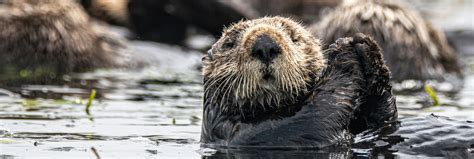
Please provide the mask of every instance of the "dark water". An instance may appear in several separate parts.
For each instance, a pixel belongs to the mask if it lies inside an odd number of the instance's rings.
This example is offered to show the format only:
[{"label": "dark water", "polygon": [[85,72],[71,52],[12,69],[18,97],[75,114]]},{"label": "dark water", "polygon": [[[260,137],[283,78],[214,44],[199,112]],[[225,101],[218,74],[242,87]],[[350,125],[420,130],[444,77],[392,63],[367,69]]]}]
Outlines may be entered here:
[{"label": "dark water", "polygon": [[[440,106],[433,106],[431,98],[423,91],[415,92],[398,92],[397,103],[403,127],[394,135],[387,135],[374,138],[370,135],[357,137],[356,141],[361,143],[352,149],[324,151],[301,151],[277,150],[269,151],[247,150],[230,150],[218,152],[211,149],[200,149],[199,145],[202,93],[201,78],[196,66],[200,61],[201,54],[160,44],[143,42],[132,42],[132,46],[151,61],[156,61],[154,66],[141,70],[100,70],[89,73],[72,75],[64,78],[70,82],[64,85],[25,85],[18,87],[0,89],[0,158],[95,158],[99,156],[103,158],[272,158],[342,158],[359,157],[363,158],[373,156],[392,158],[417,157],[441,157],[474,158],[474,145],[467,145],[468,150],[449,146],[472,143],[474,114],[474,50],[465,48],[461,55],[466,65],[466,77],[463,89],[456,93],[448,93],[438,92]],[[473,1],[456,0],[446,1],[430,1],[430,5],[415,5],[415,7],[427,11],[437,25],[449,31],[474,29],[472,17]],[[441,20],[436,11],[426,9],[427,6],[432,9],[453,8],[448,13],[456,17]],[[88,115],[85,111],[87,100],[92,88],[98,91],[97,98],[93,102]],[[394,87],[399,88],[412,87],[416,83],[409,81]],[[450,85],[437,85],[437,89],[450,90]],[[431,115],[449,116],[451,119]],[[433,151],[432,147],[440,148]],[[469,43],[463,47],[470,47]],[[426,130],[431,127],[436,129]],[[424,139],[418,141],[413,139]]]}]

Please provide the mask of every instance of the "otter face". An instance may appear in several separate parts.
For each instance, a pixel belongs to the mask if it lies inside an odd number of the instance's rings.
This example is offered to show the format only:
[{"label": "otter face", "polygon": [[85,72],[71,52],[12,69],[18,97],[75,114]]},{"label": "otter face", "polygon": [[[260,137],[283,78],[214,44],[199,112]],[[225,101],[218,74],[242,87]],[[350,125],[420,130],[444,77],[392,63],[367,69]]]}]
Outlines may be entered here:
[{"label": "otter face", "polygon": [[299,95],[307,91],[308,84],[318,76],[325,63],[320,47],[319,41],[301,26],[297,23],[287,18],[275,17],[267,17],[265,18],[240,22],[232,26],[225,30],[222,36],[203,59],[203,69],[205,92],[205,97],[215,104],[227,107],[232,105],[239,106],[241,110],[243,105],[276,107],[282,104],[286,104],[294,102],[295,98]]}]

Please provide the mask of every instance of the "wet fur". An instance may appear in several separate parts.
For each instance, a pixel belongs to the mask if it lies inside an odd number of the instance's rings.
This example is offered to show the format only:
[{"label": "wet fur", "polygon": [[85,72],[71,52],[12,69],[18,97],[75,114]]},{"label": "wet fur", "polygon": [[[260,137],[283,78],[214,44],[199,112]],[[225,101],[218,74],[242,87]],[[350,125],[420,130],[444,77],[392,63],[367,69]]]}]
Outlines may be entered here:
[{"label": "wet fur", "polygon": [[342,37],[351,36],[360,32],[372,36],[382,48],[386,62],[393,74],[393,81],[400,81],[412,79],[417,80],[434,80],[443,81],[454,78],[462,78],[461,69],[456,54],[448,43],[443,33],[434,27],[417,13],[406,8],[394,2],[388,2],[377,0],[355,0],[355,2],[345,4],[325,16],[321,22],[312,26],[313,31],[322,39],[328,43]]},{"label": "wet fur", "polygon": [[[201,138],[202,146],[217,148],[231,148],[261,146],[267,147],[302,148],[317,148],[350,145],[353,134],[370,129],[377,129],[383,125],[397,120],[395,100],[391,93],[391,87],[389,83],[390,73],[383,60],[380,49],[374,41],[364,35],[357,35],[353,38],[342,38],[323,52],[319,46],[319,42],[296,23],[288,19],[277,17],[241,22],[231,27],[224,32],[223,37],[214,45],[210,55],[203,58],[204,66],[203,70],[204,80],[204,112]],[[302,93],[292,94],[283,90],[270,92],[271,96],[290,95],[292,100],[277,103],[269,102],[261,104],[260,107],[253,107],[248,102],[237,106],[233,100],[238,95],[243,95],[245,99],[253,99],[245,94],[221,94],[231,89],[240,89],[225,82],[229,78],[231,73],[247,74],[246,76],[258,76],[258,74],[248,74],[253,72],[238,70],[241,63],[235,63],[236,61],[250,59],[244,52],[248,52],[248,48],[243,50],[227,50],[229,54],[220,54],[225,51],[220,49],[230,41],[236,41],[238,45],[244,45],[249,36],[258,36],[258,30],[273,34],[271,30],[260,29],[261,25],[280,26],[290,25],[282,35],[289,37],[293,34],[305,34],[293,37],[303,36],[302,41],[310,47],[311,52],[293,52],[311,60],[307,61],[301,61],[295,65],[288,65],[284,67],[297,67],[304,68],[305,85]],[[296,45],[286,40],[276,40],[282,47]],[[250,93],[259,94],[261,90],[249,88]],[[290,84],[295,84],[294,81],[284,81]],[[243,37],[234,35],[242,33]],[[257,64],[250,67],[258,68]],[[277,63],[281,65],[288,62]]]},{"label": "wet fur", "polygon": [[102,67],[121,67],[129,64],[127,60],[128,55],[122,52],[125,46],[119,38],[115,37],[108,33],[105,28],[92,22],[82,8],[72,0],[7,0],[0,5],[0,38],[0,53],[1,63],[15,66],[18,70],[29,69],[33,70],[39,67],[44,67],[55,73],[60,74],[72,72],[80,72]]},{"label": "wet fur", "polygon": [[[319,20],[323,16],[326,11],[334,8],[344,0],[253,0],[248,2],[254,10],[259,13],[260,16],[271,15],[276,15],[288,17],[292,17],[297,19],[301,19],[305,24],[312,23]],[[246,1],[242,0],[240,1]]]},{"label": "wet fur", "polygon": [[[203,73],[205,77],[204,82],[205,88],[205,94],[216,103],[222,103],[223,111],[236,110],[236,108],[245,110],[266,109],[273,109],[271,107],[294,102],[296,96],[300,95],[308,91],[305,85],[313,80],[310,76],[317,76],[323,68],[325,62],[319,49],[319,44],[317,40],[310,36],[308,32],[294,22],[283,18],[263,18],[258,20],[242,22],[232,26],[223,33],[223,37],[211,48],[212,56],[204,59],[204,68]],[[275,85],[269,88],[261,81],[263,74],[260,73],[265,66],[260,62],[250,56],[249,52],[257,36],[263,33],[267,34],[277,41],[280,45],[283,55],[278,58],[271,64],[269,69],[274,76]],[[243,108],[246,106],[255,107],[260,108]],[[295,45],[290,45],[290,43],[298,43]],[[225,45],[233,45],[231,48]],[[245,111],[238,111],[242,113]]]}]

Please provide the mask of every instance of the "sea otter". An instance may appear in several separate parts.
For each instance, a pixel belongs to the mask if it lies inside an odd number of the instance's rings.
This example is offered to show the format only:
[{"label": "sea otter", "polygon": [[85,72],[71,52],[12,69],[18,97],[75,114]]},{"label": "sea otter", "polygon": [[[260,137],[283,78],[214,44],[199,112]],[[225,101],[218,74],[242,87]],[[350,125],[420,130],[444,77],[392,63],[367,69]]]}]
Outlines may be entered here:
[{"label": "sea otter", "polygon": [[120,39],[107,32],[106,28],[91,21],[81,6],[72,0],[6,0],[0,3],[0,46],[0,73],[11,72],[17,73],[20,72],[29,72],[30,75],[46,74],[46,76],[57,77],[62,74],[73,72],[78,72],[87,71],[95,68],[128,66],[132,62],[129,62],[129,52],[125,51],[126,47]]},{"label": "sea otter", "polygon": [[225,29],[222,36],[203,59],[204,104],[201,142],[203,147],[222,148],[253,147],[294,148],[321,148],[335,146],[347,146],[351,144],[351,139],[353,135],[363,131],[376,129],[386,124],[393,124],[397,119],[397,111],[389,82],[390,74],[388,68],[384,63],[381,51],[377,44],[369,37],[362,34],[358,34],[351,37],[339,39],[327,49],[323,50],[320,46],[320,41],[314,37],[302,26],[290,19],[279,17],[267,17],[259,19],[242,21]]},{"label": "sea otter", "polygon": [[333,41],[341,37],[351,36],[360,32],[373,37],[384,51],[384,58],[393,75],[392,81],[399,82],[406,80],[419,80],[423,81],[430,80],[454,82],[458,82],[462,80],[462,70],[458,60],[457,55],[450,46],[444,34],[425,20],[416,12],[408,9],[400,4],[394,2],[383,0],[349,0],[331,12],[323,18],[320,22],[315,24],[311,27],[318,36],[325,41]]}]

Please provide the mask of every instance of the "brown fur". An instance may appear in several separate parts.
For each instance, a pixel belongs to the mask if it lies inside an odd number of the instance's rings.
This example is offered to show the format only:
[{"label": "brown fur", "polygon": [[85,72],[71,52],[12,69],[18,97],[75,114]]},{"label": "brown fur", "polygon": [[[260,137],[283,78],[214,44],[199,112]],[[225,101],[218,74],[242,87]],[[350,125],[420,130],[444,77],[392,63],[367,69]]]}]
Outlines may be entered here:
[{"label": "brown fur", "polygon": [[456,54],[449,45],[443,33],[432,26],[429,22],[424,20],[418,13],[412,11],[401,5],[389,0],[350,0],[326,16],[320,23],[313,26],[312,30],[327,43],[331,43],[338,38],[350,36],[360,32],[372,36],[383,49],[385,59],[393,74],[393,81],[400,81],[412,79],[417,80],[438,80],[443,81],[452,77],[462,77],[461,70]]},{"label": "brown fur", "polygon": [[[204,92],[211,96],[216,104],[227,102],[226,100],[230,100],[239,105],[246,103],[250,103],[250,105],[263,105],[270,103],[277,105],[287,102],[292,102],[296,96],[307,91],[306,87],[309,82],[319,75],[321,71],[325,66],[325,61],[319,45],[319,41],[309,34],[305,29],[295,22],[289,19],[278,17],[268,17],[249,21],[243,21],[233,25],[225,30],[222,37],[215,43],[210,51],[210,55],[203,58],[203,73],[205,81],[205,87],[218,87],[223,92]],[[252,45],[258,36],[265,33],[277,42],[283,52],[269,65],[274,81],[261,80],[263,75],[260,70],[266,67],[260,61],[250,55]],[[235,96],[236,99],[227,99]]]},{"label": "brown fur", "polygon": [[91,22],[89,18],[82,8],[72,0],[7,0],[4,4],[0,5],[0,36],[0,56],[2,64],[12,65],[19,69],[34,69],[38,67],[46,67],[52,71],[60,74],[69,72],[84,71],[94,68],[101,67],[110,67],[123,66],[127,64],[127,56],[122,50],[126,46],[119,39],[106,32],[106,28]]},{"label": "brown fur", "polygon": [[85,8],[91,15],[92,16],[97,18],[114,24],[127,25],[129,20],[128,5],[129,0],[81,0],[85,2],[86,1],[89,3]]},{"label": "brown fur", "polygon": [[[381,50],[373,39],[363,34],[358,34],[352,37],[341,38],[324,50],[324,58],[318,41],[302,27],[289,19],[274,17],[240,22],[225,30],[223,37],[218,41],[203,59],[204,71],[203,121],[201,135],[201,146],[215,149],[238,148],[242,147],[255,149],[268,148],[323,149],[337,147],[349,147],[353,136],[361,132],[374,131],[386,126],[392,128],[396,128],[397,112],[395,99],[391,92],[391,86],[389,82],[390,72],[384,62]],[[269,79],[269,74],[274,77]]]},{"label": "brown fur", "polygon": [[250,3],[254,9],[258,12],[260,16],[276,15],[288,17],[293,17],[301,20],[307,24],[314,22],[319,20],[322,15],[324,15],[325,11],[335,8],[339,4],[344,0],[252,0],[250,1],[246,1],[246,3]]}]

